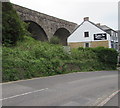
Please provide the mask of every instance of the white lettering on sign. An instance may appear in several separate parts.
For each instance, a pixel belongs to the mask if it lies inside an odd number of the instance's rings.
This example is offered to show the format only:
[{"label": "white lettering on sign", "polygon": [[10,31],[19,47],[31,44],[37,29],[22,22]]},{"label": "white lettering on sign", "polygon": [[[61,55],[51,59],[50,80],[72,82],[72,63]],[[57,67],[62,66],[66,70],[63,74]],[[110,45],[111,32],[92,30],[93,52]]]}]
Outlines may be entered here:
[{"label": "white lettering on sign", "polygon": [[106,33],[101,33],[97,34],[94,34],[94,40],[106,40],[107,38]]}]

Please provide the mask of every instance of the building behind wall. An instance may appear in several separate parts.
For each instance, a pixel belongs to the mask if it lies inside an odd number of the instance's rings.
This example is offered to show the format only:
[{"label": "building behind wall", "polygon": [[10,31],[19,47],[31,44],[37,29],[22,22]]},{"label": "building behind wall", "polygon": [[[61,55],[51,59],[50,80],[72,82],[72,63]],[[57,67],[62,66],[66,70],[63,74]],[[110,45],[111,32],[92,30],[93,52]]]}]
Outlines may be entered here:
[{"label": "building behind wall", "polygon": [[92,23],[94,22],[89,21],[89,17],[85,17],[83,22],[79,25],[73,33],[69,36],[67,41],[69,46],[72,48],[85,47],[100,47],[100,46],[109,48],[113,48],[117,50],[118,50],[118,33],[114,30],[110,28],[105,25],[100,25],[100,23],[96,24]]}]

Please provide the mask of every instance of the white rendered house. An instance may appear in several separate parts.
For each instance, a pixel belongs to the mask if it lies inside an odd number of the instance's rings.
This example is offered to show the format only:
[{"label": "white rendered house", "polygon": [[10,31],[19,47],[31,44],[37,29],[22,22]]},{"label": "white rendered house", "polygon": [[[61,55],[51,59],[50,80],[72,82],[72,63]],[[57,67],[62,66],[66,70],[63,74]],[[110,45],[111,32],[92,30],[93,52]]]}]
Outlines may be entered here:
[{"label": "white rendered house", "polygon": [[89,17],[85,17],[87,18],[84,18],[84,20],[74,31],[68,38],[67,40],[68,44],[71,48],[86,47],[97,47],[101,46],[109,48],[113,48],[117,50],[118,48],[118,37],[117,32],[110,28],[105,25],[95,24],[93,22],[89,21]]}]

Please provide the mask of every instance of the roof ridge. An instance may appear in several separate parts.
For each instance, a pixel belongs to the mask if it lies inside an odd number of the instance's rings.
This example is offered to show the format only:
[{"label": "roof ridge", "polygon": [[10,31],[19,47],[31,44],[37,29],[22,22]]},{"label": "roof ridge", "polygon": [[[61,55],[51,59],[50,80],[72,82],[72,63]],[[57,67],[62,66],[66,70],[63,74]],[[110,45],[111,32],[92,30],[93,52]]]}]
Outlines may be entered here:
[{"label": "roof ridge", "polygon": [[107,32],[99,26],[94,23],[90,21],[87,22],[89,22],[97,27],[108,34],[111,34]]}]

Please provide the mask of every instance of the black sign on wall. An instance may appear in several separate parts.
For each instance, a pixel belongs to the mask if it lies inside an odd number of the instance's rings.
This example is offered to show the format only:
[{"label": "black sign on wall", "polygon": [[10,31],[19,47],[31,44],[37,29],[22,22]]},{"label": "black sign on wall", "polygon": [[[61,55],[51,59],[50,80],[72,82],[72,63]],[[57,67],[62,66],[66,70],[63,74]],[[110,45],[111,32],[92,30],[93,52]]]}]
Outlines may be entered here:
[{"label": "black sign on wall", "polygon": [[94,40],[106,40],[107,38],[107,37],[106,33],[100,33],[98,34],[94,34]]}]

